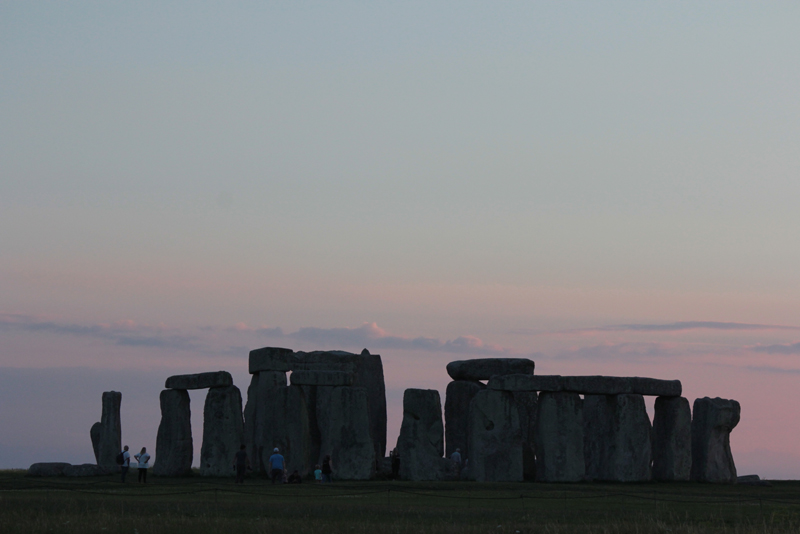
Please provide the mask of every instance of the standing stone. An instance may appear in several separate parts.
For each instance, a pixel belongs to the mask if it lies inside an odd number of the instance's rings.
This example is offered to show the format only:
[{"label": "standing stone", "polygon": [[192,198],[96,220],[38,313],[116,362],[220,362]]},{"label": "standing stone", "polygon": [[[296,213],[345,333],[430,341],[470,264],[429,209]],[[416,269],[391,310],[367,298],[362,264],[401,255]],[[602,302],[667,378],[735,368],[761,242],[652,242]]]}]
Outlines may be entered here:
[{"label": "standing stone", "polygon": [[535,426],[535,443],[537,459],[536,468],[536,480],[546,482],[571,482],[583,480],[585,473],[583,423],[583,401],[577,393],[561,392],[541,392],[538,398],[538,411]]},{"label": "standing stone", "polygon": [[239,389],[235,386],[209,388],[204,407],[203,441],[201,449],[200,468],[200,474],[204,476],[230,476],[233,459],[244,440],[242,412],[242,401]]},{"label": "standing stone", "polygon": [[535,460],[535,428],[537,412],[537,396],[536,392],[512,392],[513,399],[518,409],[522,442],[523,458],[523,476],[525,480],[535,480],[536,467]]},{"label": "standing stone", "polygon": [[403,398],[403,419],[397,445],[397,449],[400,459],[400,478],[404,480],[440,480],[443,476],[441,470],[444,447],[444,428],[442,422],[442,412],[439,392],[435,390],[413,389],[406,389]]},{"label": "standing stone", "polygon": [[690,479],[692,461],[691,448],[691,413],[688,400],[683,397],[657,397],[655,404],[655,409],[653,423],[653,464],[652,471],[654,480],[665,481],[686,481]]},{"label": "standing stone", "polygon": [[446,368],[448,373],[453,380],[467,380],[471,381],[488,380],[494,375],[525,374],[532,375],[534,372],[535,364],[532,360],[523,358],[484,358],[478,359],[455,361],[449,363]]},{"label": "standing stone", "polygon": [[477,393],[472,400],[469,411],[469,477],[478,481],[523,481],[523,450],[519,411],[510,392],[485,389]]},{"label": "standing stone", "polygon": [[296,469],[303,475],[308,474],[309,454],[309,430],[308,411],[305,397],[300,386],[275,385],[273,381],[264,381],[262,376],[257,383],[254,393],[249,393],[248,404],[253,403],[254,425],[249,455],[256,471],[263,473],[269,473],[269,458],[273,453],[273,449],[277,447],[286,460],[286,468],[291,472]]},{"label": "standing stone", "polygon": [[368,480],[374,476],[376,469],[375,449],[371,439],[367,390],[363,388],[340,386],[318,386],[316,410],[321,442],[319,464],[326,455],[331,455],[334,478],[341,480]]},{"label": "standing stone", "polygon": [[178,390],[168,389],[162,391],[160,395],[161,417],[157,435],[155,462],[153,466],[153,474],[157,476],[167,476],[174,477],[192,475],[191,469],[193,458],[193,443],[191,423],[190,398],[187,390]]},{"label": "standing stone", "polygon": [[462,462],[469,457],[468,441],[469,409],[470,404],[475,395],[486,386],[476,381],[452,381],[447,385],[444,411],[445,417],[445,433],[446,455],[448,459],[457,448],[461,449]]},{"label": "standing stone", "polygon": [[719,483],[735,483],[737,478],[736,469],[730,447],[730,433],[740,420],[740,404],[734,400],[705,397],[695,400],[693,408],[692,431],[692,458],[691,479],[697,481]]},{"label": "standing stone", "polygon": [[286,387],[287,384],[286,373],[279,371],[263,371],[252,374],[251,383],[247,391],[247,400],[244,411],[244,441],[251,464],[254,473],[262,473],[261,467],[260,454],[256,442],[261,443],[260,436],[258,439],[256,433],[258,414],[263,416],[264,408],[259,412],[258,407],[258,400],[259,396],[258,391],[259,387]]},{"label": "standing stone", "polygon": [[111,391],[102,393],[102,410],[101,421],[94,424],[90,430],[90,436],[97,464],[105,469],[116,470],[118,467],[116,463],[116,457],[121,451],[121,425],[120,416],[121,392]]},{"label": "standing stone", "polygon": [[587,480],[617,481],[621,482],[648,481],[651,477],[651,427],[642,395],[623,394],[621,395],[585,395],[583,407],[585,475]]}]

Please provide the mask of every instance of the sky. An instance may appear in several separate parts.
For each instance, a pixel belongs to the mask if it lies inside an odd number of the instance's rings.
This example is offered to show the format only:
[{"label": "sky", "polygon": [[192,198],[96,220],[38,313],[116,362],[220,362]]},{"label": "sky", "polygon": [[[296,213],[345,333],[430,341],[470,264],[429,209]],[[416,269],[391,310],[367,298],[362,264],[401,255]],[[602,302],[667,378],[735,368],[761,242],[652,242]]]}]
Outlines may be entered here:
[{"label": "sky", "polygon": [[[800,378],[800,232],[800,99],[800,5],[793,2],[254,2],[0,2],[0,425],[0,468],[25,467],[36,461],[92,462],[89,427],[100,418],[102,391],[122,391],[123,442],[155,449],[160,392],[168,375],[224,369],[246,390],[248,351],[262,346],[380,352],[385,366],[391,446],[399,433],[404,388],[437,388],[444,399],[449,360],[512,355],[535,360],[537,374],[600,374],[681,379],[686,398],[719,397],[740,400],[743,417],[730,438],[738,472],[770,478],[800,478],[800,408],[795,401]],[[203,391],[191,393],[196,450],[201,444]]]}]

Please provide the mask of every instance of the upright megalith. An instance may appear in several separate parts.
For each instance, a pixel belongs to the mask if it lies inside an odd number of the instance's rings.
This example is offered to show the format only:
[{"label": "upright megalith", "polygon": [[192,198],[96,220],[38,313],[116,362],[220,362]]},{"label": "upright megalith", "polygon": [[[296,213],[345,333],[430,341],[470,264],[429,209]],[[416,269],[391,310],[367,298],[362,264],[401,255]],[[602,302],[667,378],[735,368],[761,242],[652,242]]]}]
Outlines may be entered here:
[{"label": "upright megalith", "polygon": [[231,472],[232,459],[244,440],[242,412],[242,401],[240,391],[236,386],[231,385],[224,387],[214,387],[210,388],[206,397],[204,409],[203,439],[201,451],[200,466],[200,474],[204,476],[229,476]]},{"label": "upright megalith", "polygon": [[[478,481],[523,481],[523,447],[519,411],[510,392],[490,390],[486,389],[477,393],[471,402],[469,413],[469,477]],[[403,461],[401,455],[401,467]]]},{"label": "upright megalith", "polygon": [[375,449],[370,434],[368,396],[366,388],[337,386],[318,386],[316,393],[316,408],[317,420],[320,436],[320,459],[316,462],[321,464],[323,457],[330,454],[334,468],[334,477],[343,480],[368,480],[374,476],[376,468]]},{"label": "upright megalith", "polygon": [[585,475],[587,480],[596,480],[626,482],[651,480],[651,426],[642,395],[623,394],[621,395],[585,395],[583,405]]},{"label": "upright megalith", "polygon": [[193,458],[193,442],[191,424],[190,397],[186,390],[165,389],[160,393],[161,420],[158,429],[156,445],[156,455],[153,470],[154,475],[175,477],[191,475],[191,470]]},{"label": "upright megalith", "polygon": [[536,469],[535,460],[535,428],[537,413],[537,396],[536,392],[521,391],[511,393],[519,414],[521,436],[523,452],[523,476],[525,480],[535,480]]},{"label": "upright megalith", "polygon": [[403,398],[403,419],[396,449],[400,459],[400,478],[404,480],[438,480],[443,478],[442,464],[444,449],[444,428],[442,422],[442,411],[439,393],[437,390],[414,389],[406,389]]},{"label": "upright megalith", "polygon": [[481,382],[457,380],[449,383],[447,387],[444,410],[445,420],[445,435],[446,455],[448,459],[458,447],[461,451],[462,460],[469,459],[468,437],[469,415],[469,407],[472,400],[477,393],[486,387]]},{"label": "upright megalith", "polygon": [[653,423],[653,455],[652,474],[654,480],[663,481],[686,481],[690,479],[692,461],[691,424],[691,412],[688,400],[683,397],[657,397],[655,404]]},{"label": "upright megalith", "polygon": [[525,374],[532,375],[534,372],[535,364],[532,360],[523,358],[485,358],[478,359],[455,361],[449,363],[446,368],[448,373],[453,380],[464,380],[473,381],[488,380],[494,375]]},{"label": "upright megalith", "polygon": [[730,433],[740,420],[740,404],[734,400],[704,397],[694,400],[692,423],[692,456],[691,479],[697,481],[717,483],[736,483],[737,474],[730,446]]},{"label": "upright megalith", "polygon": [[573,482],[583,480],[585,473],[583,423],[583,401],[577,393],[565,392],[541,392],[538,397],[537,414],[534,431],[536,452],[536,480],[547,482]]},{"label": "upright megalith", "polygon": [[93,425],[90,430],[90,435],[97,465],[106,469],[116,469],[117,465],[115,459],[121,450],[121,422],[120,418],[121,392],[110,391],[102,393],[102,408],[101,421]]}]

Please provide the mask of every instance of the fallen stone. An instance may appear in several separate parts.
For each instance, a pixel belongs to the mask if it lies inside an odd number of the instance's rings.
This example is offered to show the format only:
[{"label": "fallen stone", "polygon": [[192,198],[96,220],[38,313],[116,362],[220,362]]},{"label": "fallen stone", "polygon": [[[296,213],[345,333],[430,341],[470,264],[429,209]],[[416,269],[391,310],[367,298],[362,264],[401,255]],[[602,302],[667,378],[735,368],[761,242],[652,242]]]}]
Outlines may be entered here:
[{"label": "fallen stone", "polygon": [[203,440],[201,449],[200,466],[200,475],[205,476],[230,476],[234,456],[244,441],[241,394],[237,387],[232,385],[225,387],[216,387],[210,388],[206,397],[204,409]]},{"label": "fallen stone", "polygon": [[735,483],[737,478],[736,469],[730,447],[730,433],[740,420],[740,404],[734,400],[704,397],[694,400],[692,426],[692,457],[691,480],[716,483]]},{"label": "fallen stone", "polygon": [[292,372],[291,379],[292,385],[305,385],[328,386],[351,386],[353,383],[353,373],[349,373],[340,371],[318,371],[298,370]]},{"label": "fallen stone", "polygon": [[397,443],[397,451],[400,457],[400,479],[413,481],[426,480],[441,480],[443,476],[441,460],[444,453],[444,428],[442,422],[442,411],[439,393],[437,390],[414,389],[406,389],[403,398],[403,419]]},{"label": "fallen stone", "polygon": [[65,477],[79,477],[102,476],[112,473],[112,471],[96,464],[83,464],[79,465],[69,465],[64,468],[63,473]]},{"label": "fallen stone", "polygon": [[319,465],[325,455],[330,455],[332,464],[334,478],[340,480],[367,480],[374,477],[376,470],[375,449],[370,436],[368,397],[366,388],[318,386],[317,391],[317,415],[321,441]]},{"label": "fallen stone", "polygon": [[519,411],[510,392],[485,389],[477,393],[472,400],[469,411],[469,477],[480,482],[523,481],[523,450],[519,416]]},{"label": "fallen stone", "polygon": [[155,461],[153,467],[153,474],[157,476],[177,477],[192,475],[191,469],[193,458],[193,441],[191,423],[190,398],[187,390],[177,389],[166,389],[161,392],[160,396],[161,418],[157,434]]},{"label": "fallen stone", "polygon": [[230,373],[222,370],[217,372],[209,372],[196,374],[178,375],[171,376],[166,380],[165,387],[167,389],[189,390],[204,389],[216,387],[225,387],[234,385]]},{"label": "fallen stone", "polygon": [[461,449],[462,462],[469,457],[468,440],[469,414],[469,407],[472,400],[479,391],[486,387],[479,382],[475,381],[452,381],[447,385],[444,410],[445,420],[445,431],[446,457],[449,458],[457,448]]},{"label": "fallen stone", "polygon": [[531,481],[535,480],[536,467],[535,460],[535,427],[537,412],[537,396],[536,392],[526,391],[511,392],[519,414],[521,436],[522,440],[523,462],[523,479]]},{"label": "fallen stone", "polygon": [[496,375],[519,374],[533,374],[535,365],[533,361],[529,359],[519,358],[485,358],[477,359],[456,361],[450,362],[447,366],[447,372],[453,380],[468,380],[472,381],[487,380]]},{"label": "fallen stone", "polygon": [[46,462],[42,463],[35,463],[30,466],[27,472],[26,476],[33,477],[51,477],[64,476],[64,470],[72,464],[67,463],[54,462]]},{"label": "fallen stone", "polygon": [[653,461],[652,472],[654,480],[663,481],[686,481],[690,479],[692,459],[691,448],[691,412],[688,400],[683,397],[658,397],[655,402],[653,425]]},{"label": "fallen stone", "polygon": [[108,469],[117,469],[115,459],[121,450],[121,426],[120,417],[121,393],[114,391],[102,393],[102,408],[101,421],[94,424],[90,430],[90,435],[97,464]]},{"label": "fallen stone", "polygon": [[573,482],[583,480],[585,473],[583,423],[583,401],[577,393],[565,392],[543,392],[539,394],[537,418],[535,425],[536,469],[536,480],[546,482]]},{"label": "fallen stone", "polygon": [[492,377],[488,384],[489,389],[512,391],[541,391],[550,392],[567,391],[581,394],[600,395],[635,394],[653,396],[680,396],[682,388],[680,380],[665,380],[637,377],[581,376],[511,374]]},{"label": "fallen stone", "polygon": [[773,486],[770,482],[765,480],[761,480],[758,475],[747,475],[743,476],[738,476],[736,484],[740,485],[763,486]]},{"label": "fallen stone", "polygon": [[254,374],[258,372],[267,371],[287,372],[293,370],[294,354],[291,349],[274,347],[265,347],[263,348],[254,350],[249,352],[249,370],[250,374]]}]

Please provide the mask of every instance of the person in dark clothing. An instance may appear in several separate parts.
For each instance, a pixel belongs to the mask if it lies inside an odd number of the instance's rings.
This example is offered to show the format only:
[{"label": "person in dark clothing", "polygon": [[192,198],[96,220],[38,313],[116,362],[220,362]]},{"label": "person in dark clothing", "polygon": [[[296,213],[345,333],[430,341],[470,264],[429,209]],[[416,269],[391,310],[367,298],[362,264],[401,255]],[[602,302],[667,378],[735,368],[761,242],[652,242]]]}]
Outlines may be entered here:
[{"label": "person in dark clothing", "polygon": [[294,470],[292,474],[289,476],[288,481],[289,484],[298,484],[302,483],[302,478],[298,471],[299,470]]},{"label": "person in dark clothing", "polygon": [[246,470],[250,468],[249,461],[246,451],[246,447],[243,443],[238,451],[235,455],[233,466],[236,471],[236,476],[235,483],[239,483],[243,484]]},{"label": "person in dark clothing", "polygon": [[330,455],[326,455],[323,460],[322,471],[323,483],[330,483],[331,481],[332,468],[332,464]]},{"label": "person in dark clothing", "polygon": [[399,477],[400,460],[399,455],[396,449],[393,449],[390,454],[391,459],[392,479],[398,479]]}]

